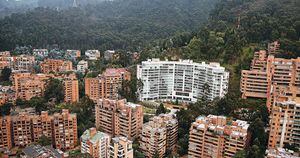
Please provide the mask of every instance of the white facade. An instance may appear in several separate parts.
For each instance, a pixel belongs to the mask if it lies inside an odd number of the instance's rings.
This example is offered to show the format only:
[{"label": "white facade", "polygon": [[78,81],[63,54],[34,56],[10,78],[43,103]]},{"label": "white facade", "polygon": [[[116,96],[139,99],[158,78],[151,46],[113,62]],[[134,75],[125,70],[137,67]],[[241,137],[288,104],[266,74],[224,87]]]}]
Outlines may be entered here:
[{"label": "white facade", "polygon": [[77,67],[77,71],[80,72],[84,73],[88,68],[88,62],[83,60],[82,60],[78,62]]},{"label": "white facade", "polygon": [[139,90],[139,101],[150,101],[154,100],[169,101],[173,101],[177,100],[183,102],[196,102],[198,98],[199,98],[205,95],[207,98],[211,100],[217,97],[223,97],[227,92],[228,88],[229,76],[229,72],[226,71],[224,67],[221,67],[219,63],[214,63],[206,64],[205,62],[199,63],[195,63],[191,60],[167,61],[161,61],[158,59],[148,59],[147,61],[143,61],[142,64],[137,66],[137,78],[140,79],[143,85]]},{"label": "white facade", "polygon": [[49,52],[48,51],[47,49],[33,49],[33,55],[37,57],[42,57],[40,58],[48,57]]},{"label": "white facade", "polygon": [[100,58],[100,51],[98,50],[87,50],[85,53],[86,58],[89,60],[98,60],[96,59]]}]

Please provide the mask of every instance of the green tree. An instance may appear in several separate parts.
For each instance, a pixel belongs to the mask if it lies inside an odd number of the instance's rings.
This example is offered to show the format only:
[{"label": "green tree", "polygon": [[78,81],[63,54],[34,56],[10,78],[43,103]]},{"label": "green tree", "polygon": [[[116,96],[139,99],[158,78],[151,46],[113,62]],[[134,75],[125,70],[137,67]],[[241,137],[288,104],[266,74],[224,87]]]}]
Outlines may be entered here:
[{"label": "green tree", "polygon": [[43,146],[47,146],[52,144],[51,139],[50,139],[44,135],[43,135],[39,138],[38,143],[39,144]]},{"label": "green tree", "polygon": [[233,158],[246,158],[247,155],[246,154],[245,150],[240,150],[242,151],[239,151],[235,154]]},{"label": "green tree", "polygon": [[163,113],[163,114],[167,112],[167,110],[164,106],[162,102],[158,107],[156,111],[156,115],[158,115]]},{"label": "green tree", "polygon": [[10,68],[6,67],[1,71],[1,80],[4,81],[9,81],[11,74],[12,70]]},{"label": "green tree", "polygon": [[5,103],[5,104],[0,106],[0,113],[2,116],[9,115],[10,115],[10,111],[13,106],[11,103]]},{"label": "green tree", "polygon": [[56,103],[59,103],[63,101],[64,99],[64,87],[62,81],[58,80],[59,79],[50,78],[47,83],[44,94],[44,99],[45,97],[46,101],[49,101],[51,99],[55,99]]},{"label": "green tree", "polygon": [[151,157],[154,158],[160,158],[158,151],[156,150],[153,156]]}]

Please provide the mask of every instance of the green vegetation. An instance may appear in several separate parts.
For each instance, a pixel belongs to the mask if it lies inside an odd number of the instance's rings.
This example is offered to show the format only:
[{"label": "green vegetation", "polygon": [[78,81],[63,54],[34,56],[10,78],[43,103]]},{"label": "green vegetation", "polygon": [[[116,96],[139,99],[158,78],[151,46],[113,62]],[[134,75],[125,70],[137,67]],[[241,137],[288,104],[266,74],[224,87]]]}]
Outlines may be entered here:
[{"label": "green vegetation", "polygon": [[51,99],[55,99],[55,102],[58,103],[62,102],[64,99],[64,90],[62,81],[58,80],[59,79],[50,78],[47,82],[47,86],[46,86],[44,94],[45,98],[46,101],[50,101]]},{"label": "green vegetation", "polygon": [[6,67],[2,70],[1,71],[1,81],[9,81],[9,79],[11,75],[12,70],[10,68]]},{"label": "green vegetation", "polygon": [[37,143],[43,146],[47,146],[52,144],[51,139],[50,139],[44,135],[42,135],[38,141]]},{"label": "green vegetation", "polygon": [[86,50],[87,49],[98,49],[102,50],[111,49],[122,49],[126,48],[135,50],[139,50],[143,46],[147,45],[151,42],[161,38],[169,37],[178,32],[195,30],[207,20],[209,12],[213,7],[217,0],[151,0],[122,0],[118,1],[107,1],[93,5],[89,5],[76,8],[71,8],[59,11],[49,8],[39,8],[23,13],[17,13],[0,20],[0,44],[1,42],[0,50],[12,50],[18,45],[30,45],[34,47],[46,47],[53,44],[58,44],[61,48]]}]

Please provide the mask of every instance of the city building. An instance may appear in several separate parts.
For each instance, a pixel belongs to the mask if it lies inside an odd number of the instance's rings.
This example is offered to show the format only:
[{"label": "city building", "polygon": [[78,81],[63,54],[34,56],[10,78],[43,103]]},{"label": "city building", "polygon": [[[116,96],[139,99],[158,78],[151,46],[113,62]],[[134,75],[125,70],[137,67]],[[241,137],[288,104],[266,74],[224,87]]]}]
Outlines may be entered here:
[{"label": "city building", "polygon": [[12,127],[13,145],[19,147],[24,147],[32,143],[33,142],[32,135],[32,130],[31,117],[32,116],[25,113],[20,113],[19,115],[15,116],[12,117]]},{"label": "city building", "polygon": [[0,57],[0,70],[3,70],[5,67],[13,69],[11,68],[13,68],[13,65],[14,61],[13,63],[14,58],[9,55],[5,56],[7,55],[3,55],[1,56]]},{"label": "city building", "polygon": [[10,51],[0,51],[0,56],[10,56],[10,54],[11,56]]},{"label": "city building", "polygon": [[83,73],[84,74],[88,69],[88,62],[83,60],[82,60],[78,62],[77,67],[77,71]]},{"label": "city building", "polygon": [[86,153],[90,154],[93,158],[108,158],[109,156],[109,152],[110,136],[107,134],[96,130],[96,128],[91,128],[87,130],[86,130],[80,138],[81,142],[81,153]]},{"label": "city building", "polygon": [[100,58],[100,54],[101,55],[99,50],[87,50],[86,52],[85,50],[85,55],[88,61],[89,60],[96,60]]},{"label": "city building", "polygon": [[119,54],[114,50],[106,50],[104,53],[104,59],[107,60],[115,60],[119,59]]},{"label": "city building", "polygon": [[119,97],[118,91],[121,87],[124,80],[130,80],[131,78],[131,74],[124,68],[107,68],[103,74],[95,78],[85,78],[85,94],[91,99],[95,101],[99,99],[107,98],[110,99],[118,99]]},{"label": "city building", "polygon": [[175,147],[177,143],[178,127],[178,122],[174,115],[172,114],[162,114],[158,116],[156,116],[151,118],[149,122],[145,123],[142,128],[142,132],[140,136],[140,148],[146,157],[153,157],[156,153],[157,152],[158,153],[160,158],[164,156],[167,150],[174,151]]},{"label": "city building", "polygon": [[24,55],[20,55],[18,56],[14,56],[13,59],[13,70],[22,71],[33,71],[33,67],[35,66],[35,58],[34,56]]},{"label": "city building", "polygon": [[5,150],[3,151],[11,149],[13,144],[12,145],[11,127],[12,129],[11,121],[11,117],[9,116],[5,116],[1,117],[0,115],[0,150]]},{"label": "city building", "polygon": [[78,102],[79,100],[79,89],[78,82],[77,78],[75,74],[70,74],[63,78],[64,91],[65,91],[64,93],[65,97],[64,95],[64,100],[65,102],[69,102],[73,103],[74,102]]},{"label": "city building", "polygon": [[55,77],[51,74],[41,74],[21,73],[13,73],[12,78],[14,89],[15,89],[16,97],[25,100],[30,100],[31,98],[36,96],[39,97],[43,96],[45,88],[46,88],[46,80],[50,79],[51,77]]},{"label": "city building", "polygon": [[122,136],[126,137],[131,140],[134,138],[138,137],[141,131],[142,126],[143,122],[143,115],[142,106],[140,105],[131,103],[126,101],[126,99],[119,100],[99,99],[96,104],[95,108],[95,112],[96,128],[98,129],[102,129],[104,132],[109,134],[113,136]]},{"label": "city building", "polygon": [[133,154],[132,141],[129,140],[125,137],[116,137],[112,139],[110,147],[110,158],[133,158]]},{"label": "city building", "polygon": [[216,157],[219,158],[232,158],[235,154],[237,152],[246,148],[248,144],[250,135],[247,132],[249,125],[246,121],[237,120],[235,121],[229,119],[223,116],[208,115],[207,117],[201,116],[198,117],[195,122],[192,123],[190,129],[189,141],[188,156],[190,158]]},{"label": "city building", "polygon": [[0,106],[6,103],[14,103],[15,101],[15,91],[13,86],[4,86],[0,85]]},{"label": "city building", "polygon": [[268,51],[270,55],[276,55],[278,52],[280,48],[280,44],[279,41],[275,41],[268,44]]},{"label": "city building", "polygon": [[43,61],[40,65],[41,67],[41,71],[44,73],[48,73],[52,72],[56,73],[61,72],[71,71],[73,70],[72,67],[72,62],[70,61],[55,59],[47,59]]},{"label": "city building", "polygon": [[57,150],[49,146],[33,145],[26,147],[22,150],[22,152],[20,156],[22,158],[62,158],[64,157],[62,152],[59,150]]},{"label": "city building", "polygon": [[270,149],[283,148],[286,144],[290,144],[295,146],[300,149],[300,123],[299,125],[300,119],[300,104],[299,102],[291,101],[285,101],[283,102],[275,102],[272,109],[270,117],[270,128],[268,144],[268,148]]},{"label": "city building", "polygon": [[48,115],[48,112],[42,111],[40,115],[35,114],[31,114],[27,112],[20,112],[15,115],[3,117],[0,117],[0,149],[9,149],[14,146],[19,147],[25,147],[32,143],[37,143],[42,136],[44,136],[52,140],[52,145],[59,149],[66,150],[75,148],[77,143],[77,123],[76,114],[70,114],[68,110],[64,109],[63,108],[62,113],[56,113],[52,115]]},{"label": "city building", "polygon": [[[258,98],[267,98],[267,104],[266,104],[270,111],[274,103],[274,99],[282,97],[281,95],[285,95],[285,97],[290,97],[285,94],[287,93],[290,94],[291,93],[296,96],[300,91],[298,90],[300,86],[300,58],[294,59],[290,59],[276,58],[272,55],[265,51],[258,51],[260,52],[255,52],[254,57],[252,61],[250,70],[242,70],[242,74],[240,88],[243,98],[247,98],[251,97]],[[283,93],[285,90],[286,93]]]},{"label": "city building", "polygon": [[66,58],[70,60],[74,60],[73,61],[77,60],[77,58],[81,57],[81,51],[79,50],[67,50],[65,55],[65,59]]},{"label": "city building", "polygon": [[214,63],[206,64],[205,62],[199,63],[195,63],[191,60],[167,61],[161,61],[158,59],[148,59],[147,61],[143,61],[142,64],[137,66],[137,78],[142,81],[142,85],[139,89],[139,101],[150,101],[154,100],[169,101],[175,101],[177,100],[183,102],[196,102],[198,98],[202,97],[206,97],[211,100],[217,97],[221,98],[227,93],[229,78],[229,72],[226,71],[224,67],[221,67],[219,63]]},{"label": "city building", "polygon": [[56,149],[65,150],[67,150],[75,148],[77,145],[78,138],[77,137],[77,118],[76,114],[73,114],[69,113],[69,110],[63,108],[62,113],[55,113],[53,116],[53,121],[52,125],[53,131],[53,144]]},{"label": "city building", "polygon": [[300,155],[295,155],[297,154],[293,151],[282,148],[277,148],[275,149],[270,149],[266,150],[266,154],[265,158],[299,158]]},{"label": "city building", "polygon": [[47,49],[33,49],[33,55],[38,58],[42,59],[48,57],[49,53]]}]

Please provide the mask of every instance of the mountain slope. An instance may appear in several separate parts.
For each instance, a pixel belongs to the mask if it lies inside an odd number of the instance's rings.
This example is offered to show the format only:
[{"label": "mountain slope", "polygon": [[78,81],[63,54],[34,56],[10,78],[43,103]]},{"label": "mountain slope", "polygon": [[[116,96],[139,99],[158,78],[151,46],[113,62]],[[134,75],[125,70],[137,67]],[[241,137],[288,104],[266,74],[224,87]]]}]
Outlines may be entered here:
[{"label": "mountain slope", "polygon": [[34,47],[46,47],[52,44],[59,44],[62,48],[83,49],[88,49],[92,48],[101,49],[137,49],[152,41],[162,38],[166,38],[172,35],[176,32],[195,30],[207,20],[210,11],[217,0],[126,0],[120,0],[116,1],[107,1],[94,5],[89,5],[77,8],[71,8],[59,11],[47,8],[38,8],[28,12],[24,13],[13,14],[9,17],[0,20],[0,35],[0,50],[11,50],[17,45],[31,45]]}]

